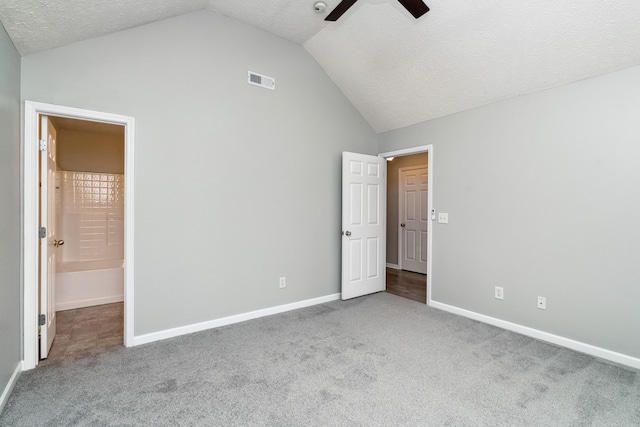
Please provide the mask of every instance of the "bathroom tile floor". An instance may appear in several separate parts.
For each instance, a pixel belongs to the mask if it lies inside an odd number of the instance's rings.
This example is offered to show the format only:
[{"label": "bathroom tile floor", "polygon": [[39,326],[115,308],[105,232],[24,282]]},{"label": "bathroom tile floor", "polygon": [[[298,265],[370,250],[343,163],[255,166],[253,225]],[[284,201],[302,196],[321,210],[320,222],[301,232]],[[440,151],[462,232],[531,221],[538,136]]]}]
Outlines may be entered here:
[{"label": "bathroom tile floor", "polygon": [[123,303],[108,304],[56,312],[56,335],[47,359],[40,362],[40,364],[49,364],[64,361],[74,360],[79,358],[98,353],[110,347],[123,345],[124,316],[123,311]]}]

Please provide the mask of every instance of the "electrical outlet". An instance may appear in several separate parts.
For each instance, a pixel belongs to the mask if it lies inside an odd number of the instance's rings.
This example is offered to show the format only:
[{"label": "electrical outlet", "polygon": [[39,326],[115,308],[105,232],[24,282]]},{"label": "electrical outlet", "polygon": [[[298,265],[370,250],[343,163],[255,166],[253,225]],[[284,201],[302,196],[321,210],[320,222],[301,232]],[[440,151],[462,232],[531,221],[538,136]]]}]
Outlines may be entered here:
[{"label": "electrical outlet", "polygon": [[537,308],[539,309],[546,310],[546,298],[544,297],[538,296],[537,301]]},{"label": "electrical outlet", "polygon": [[279,280],[279,287],[281,288],[285,288],[286,286],[286,277],[280,277]]},{"label": "electrical outlet", "polygon": [[495,286],[494,297],[497,299],[503,300],[504,295],[504,291],[503,287]]}]

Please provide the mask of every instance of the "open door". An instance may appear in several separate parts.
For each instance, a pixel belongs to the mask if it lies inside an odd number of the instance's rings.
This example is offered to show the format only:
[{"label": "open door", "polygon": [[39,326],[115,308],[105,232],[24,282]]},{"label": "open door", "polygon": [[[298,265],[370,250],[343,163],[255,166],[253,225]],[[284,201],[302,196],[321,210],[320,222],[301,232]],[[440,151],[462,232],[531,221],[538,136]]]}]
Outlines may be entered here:
[{"label": "open door", "polygon": [[55,336],[56,330],[55,291],[56,263],[56,249],[65,242],[57,240],[56,229],[55,188],[56,184],[56,130],[48,117],[41,115],[40,162],[40,314],[40,358],[45,359],[47,357]]},{"label": "open door", "polygon": [[342,192],[342,299],[344,300],[376,292],[386,290],[386,228],[386,160],[380,157],[353,153],[343,152]]}]

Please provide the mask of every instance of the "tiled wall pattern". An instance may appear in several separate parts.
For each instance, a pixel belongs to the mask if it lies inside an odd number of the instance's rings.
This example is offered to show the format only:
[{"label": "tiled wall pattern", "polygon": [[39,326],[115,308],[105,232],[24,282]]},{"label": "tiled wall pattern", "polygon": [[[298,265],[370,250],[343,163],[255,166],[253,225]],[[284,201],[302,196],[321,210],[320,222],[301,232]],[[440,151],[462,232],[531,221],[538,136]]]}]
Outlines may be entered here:
[{"label": "tiled wall pattern", "polygon": [[61,262],[103,259],[124,259],[124,175],[120,174],[65,171],[58,171],[58,177],[59,185],[57,197],[58,219],[57,239],[63,239],[66,243],[61,248]]}]

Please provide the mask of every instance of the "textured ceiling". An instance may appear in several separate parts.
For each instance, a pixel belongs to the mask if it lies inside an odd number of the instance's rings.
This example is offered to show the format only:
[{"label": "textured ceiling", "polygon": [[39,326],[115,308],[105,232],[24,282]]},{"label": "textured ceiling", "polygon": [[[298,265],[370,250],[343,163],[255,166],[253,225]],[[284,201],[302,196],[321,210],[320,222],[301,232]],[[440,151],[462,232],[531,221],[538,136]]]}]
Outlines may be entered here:
[{"label": "textured ceiling", "polygon": [[316,0],[210,0],[210,9],[223,15],[235,18],[299,44],[303,43],[331,23],[324,22],[324,18],[341,0],[322,0],[328,5],[325,14],[318,14],[314,11],[313,6]]},{"label": "textured ceiling", "polygon": [[432,11],[415,22],[395,1],[373,1],[359,2],[336,26],[328,27],[303,44],[378,133],[523,94],[542,90],[640,64],[640,0],[622,0],[606,2],[591,0],[539,0],[517,1],[485,0],[426,0]]},{"label": "textured ceiling", "polygon": [[329,5],[325,14],[315,14],[311,0],[0,0],[0,18],[21,54],[27,54],[204,8],[242,21],[304,46],[315,58],[377,132],[390,130],[523,94],[550,88],[640,64],[640,0],[618,0],[606,2],[591,0],[425,0],[432,10],[418,20],[413,19],[396,0],[360,0],[334,24],[322,20],[339,0],[324,0]]},{"label": "textured ceiling", "polygon": [[23,55],[114,32],[135,26],[191,12],[206,7],[208,0],[73,0],[0,0],[0,18],[20,54]]}]

